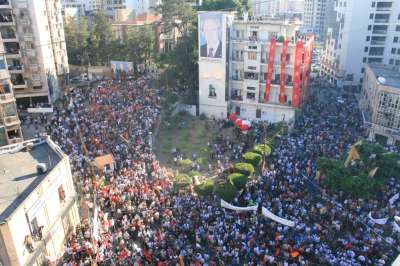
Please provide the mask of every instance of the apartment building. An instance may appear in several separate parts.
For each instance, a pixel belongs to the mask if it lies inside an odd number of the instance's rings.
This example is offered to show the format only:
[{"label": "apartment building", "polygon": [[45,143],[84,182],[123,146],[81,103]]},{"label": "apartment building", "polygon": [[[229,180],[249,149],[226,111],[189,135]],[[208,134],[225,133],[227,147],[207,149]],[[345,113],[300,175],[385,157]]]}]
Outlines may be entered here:
[{"label": "apartment building", "polygon": [[314,34],[317,41],[324,41],[325,39],[328,28],[332,25],[332,21],[336,19],[336,15],[334,11],[335,0],[304,0],[303,26],[313,31]]},{"label": "apartment building", "polygon": [[365,69],[363,63],[377,63],[391,65],[400,66],[400,1],[388,1],[366,0],[361,2],[354,0],[337,0],[335,3],[336,20],[333,27],[329,30],[321,62],[321,68],[320,72],[327,80],[341,88],[349,88],[356,89],[360,88],[363,81],[364,73]]},{"label": "apartment building", "polygon": [[22,134],[16,105],[16,101],[13,94],[12,85],[7,65],[7,61],[5,55],[4,46],[0,35],[0,146],[2,146],[22,141]]},{"label": "apartment building", "polygon": [[399,68],[395,66],[376,64],[366,64],[361,96],[359,103],[363,115],[364,125],[368,132],[370,140],[376,140],[391,145],[396,144],[400,144],[400,75]]},{"label": "apartment building", "polygon": [[1,197],[0,206],[0,265],[14,266],[25,265],[45,265],[45,262],[55,266],[57,260],[63,253],[65,240],[72,230],[80,222],[76,193],[73,183],[69,159],[54,142],[48,139],[35,139],[16,144],[0,147],[0,167],[2,171],[0,178],[0,193]]},{"label": "apartment building", "polygon": [[250,2],[252,14],[255,17],[273,17],[290,14],[303,14],[304,10],[304,0],[272,0],[268,1],[262,0],[251,0]]},{"label": "apartment building", "polygon": [[226,118],[228,113],[235,112],[239,117],[257,120],[266,120],[271,122],[288,121],[294,121],[296,107],[300,106],[307,96],[309,81],[313,41],[313,36],[304,36],[299,33],[299,24],[292,21],[275,20],[271,19],[243,20],[235,18],[233,14],[220,12],[199,12],[199,93],[200,113],[220,118]]},{"label": "apartment building", "polygon": [[62,89],[68,78],[69,71],[61,11],[60,1],[50,0],[37,1],[33,0],[22,0],[16,1],[2,0],[0,4],[0,31],[3,37],[3,42],[8,69],[10,73],[13,86],[14,95],[17,101],[17,105],[29,106],[44,103],[52,102],[62,95]]}]

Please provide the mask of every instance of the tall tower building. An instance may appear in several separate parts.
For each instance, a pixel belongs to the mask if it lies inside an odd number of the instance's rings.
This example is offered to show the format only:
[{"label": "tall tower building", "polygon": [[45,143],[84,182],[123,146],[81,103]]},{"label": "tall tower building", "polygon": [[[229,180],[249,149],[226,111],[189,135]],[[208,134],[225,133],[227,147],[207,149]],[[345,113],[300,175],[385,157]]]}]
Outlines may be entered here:
[{"label": "tall tower building", "polygon": [[325,50],[322,57],[320,73],[328,79],[331,83],[344,88],[358,88],[362,83],[365,70],[364,63],[375,63],[386,64],[400,67],[400,1],[379,1],[367,0],[362,2],[354,0],[335,0],[336,19],[329,31],[325,44]]},{"label": "tall tower building", "polygon": [[65,41],[60,1],[56,0],[5,0],[0,2],[0,31],[3,37],[2,42],[4,46],[6,59],[12,82],[14,94],[18,105],[28,106],[40,103],[46,103],[55,101],[62,93],[62,89],[68,79],[69,69]]},{"label": "tall tower building", "polygon": [[305,27],[312,29],[317,40],[322,41],[325,39],[326,34],[328,25],[334,14],[334,6],[335,0],[304,0],[304,7],[303,22]]},{"label": "tall tower building", "polygon": [[16,143],[22,141],[22,134],[20,126],[20,120],[19,120],[14,96],[12,86],[10,79],[10,75],[8,70],[6,58],[1,36],[0,37],[0,146]]}]

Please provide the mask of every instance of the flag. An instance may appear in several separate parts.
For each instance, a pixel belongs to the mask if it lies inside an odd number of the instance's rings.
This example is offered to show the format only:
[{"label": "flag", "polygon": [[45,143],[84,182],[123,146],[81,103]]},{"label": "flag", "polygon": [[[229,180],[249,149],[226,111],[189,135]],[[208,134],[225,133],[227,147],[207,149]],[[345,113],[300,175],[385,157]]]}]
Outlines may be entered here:
[{"label": "flag", "polygon": [[353,161],[357,159],[360,160],[360,156],[355,146],[352,146],[351,151],[350,149],[349,154],[346,160],[344,165],[346,166],[344,167],[348,167],[348,165]]}]

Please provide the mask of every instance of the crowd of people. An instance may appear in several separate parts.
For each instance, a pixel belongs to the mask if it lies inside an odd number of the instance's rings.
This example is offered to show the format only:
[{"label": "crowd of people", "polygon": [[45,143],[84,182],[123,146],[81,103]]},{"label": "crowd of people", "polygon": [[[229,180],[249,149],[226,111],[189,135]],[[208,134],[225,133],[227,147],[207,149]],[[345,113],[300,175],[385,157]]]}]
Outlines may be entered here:
[{"label": "crowd of people", "polygon": [[[190,193],[177,193],[173,190],[171,173],[159,165],[153,149],[153,133],[160,120],[160,91],[150,88],[147,77],[133,81],[116,81],[104,82],[96,89],[75,89],[65,101],[63,109],[57,109],[47,128],[50,135],[71,158],[76,186],[82,198],[88,202],[92,212],[90,217],[85,217],[67,241],[63,265],[158,265],[375,265],[389,265],[399,253],[400,234],[392,231],[390,225],[380,226],[369,223],[368,212],[388,214],[387,200],[400,190],[400,186],[393,179],[379,199],[372,200],[348,198],[343,194],[320,190],[320,186],[315,178],[317,156],[339,157],[363,134],[361,122],[354,97],[345,98],[345,104],[338,103],[333,98],[324,103],[312,98],[290,132],[281,137],[280,143],[268,159],[268,167],[262,170],[259,176],[248,183],[247,187],[231,204],[238,205],[254,202],[269,209],[275,214],[296,221],[295,227],[288,227],[264,218],[257,212],[236,212],[221,208],[217,197],[203,198]],[[223,135],[217,143],[204,143],[211,148],[211,160],[230,163],[239,159],[255,139],[245,138],[231,139]],[[109,153],[114,156],[116,165],[113,172],[107,174],[94,170],[91,162],[95,157]],[[251,129],[257,132],[255,141],[262,140],[263,123],[257,123]]]}]

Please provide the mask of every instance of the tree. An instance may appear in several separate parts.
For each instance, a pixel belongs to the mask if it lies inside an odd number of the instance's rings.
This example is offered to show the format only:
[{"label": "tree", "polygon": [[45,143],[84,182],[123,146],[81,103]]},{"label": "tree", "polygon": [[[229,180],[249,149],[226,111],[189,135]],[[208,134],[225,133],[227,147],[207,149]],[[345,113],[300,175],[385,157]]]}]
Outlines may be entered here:
[{"label": "tree", "polygon": [[89,47],[88,48],[89,31],[87,19],[84,17],[82,17],[77,20],[71,20],[66,23],[65,24],[64,28],[66,43],[69,62],[73,64],[86,65],[88,60],[87,52]]},{"label": "tree", "polygon": [[90,48],[89,53],[90,63],[93,65],[105,65],[109,60],[112,53],[113,34],[111,24],[106,16],[103,13],[99,12],[94,16],[94,22],[92,26],[92,29],[90,33],[89,42],[89,46]]},{"label": "tree", "polygon": [[239,14],[243,14],[242,13],[249,10],[249,5],[248,0],[204,0],[204,1],[201,7],[201,10],[230,10],[234,11],[234,10],[238,11]]},{"label": "tree", "polygon": [[127,37],[125,42],[126,50],[126,54],[128,55],[129,59],[133,61],[135,72],[137,69],[137,64],[144,64],[147,66],[154,56],[154,47],[155,39],[154,32],[151,25],[145,25],[138,27],[130,28],[127,33]]},{"label": "tree", "polygon": [[185,36],[187,32],[190,32],[196,20],[196,14],[193,8],[184,0],[170,0],[166,1],[163,1],[161,5],[155,10],[162,15],[162,29],[163,33],[170,33],[175,29],[179,30],[180,36]]}]

